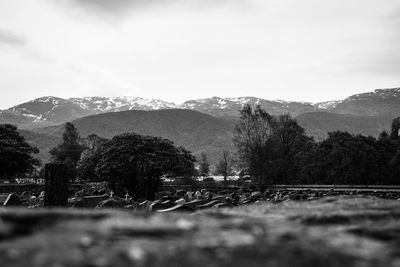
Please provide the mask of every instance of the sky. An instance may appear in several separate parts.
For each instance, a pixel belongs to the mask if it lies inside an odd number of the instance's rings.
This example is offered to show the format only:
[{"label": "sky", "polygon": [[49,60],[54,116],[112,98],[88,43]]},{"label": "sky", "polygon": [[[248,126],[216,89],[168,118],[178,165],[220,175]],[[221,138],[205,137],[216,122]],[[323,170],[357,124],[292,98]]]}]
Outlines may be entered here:
[{"label": "sky", "polygon": [[93,96],[132,96],[161,99],[179,104],[187,100],[216,96],[225,97],[254,96],[269,99],[315,102],[342,99],[353,94],[371,91],[378,88],[400,87],[400,0],[193,0],[0,0],[0,110],[42,96],[74,97]]}]

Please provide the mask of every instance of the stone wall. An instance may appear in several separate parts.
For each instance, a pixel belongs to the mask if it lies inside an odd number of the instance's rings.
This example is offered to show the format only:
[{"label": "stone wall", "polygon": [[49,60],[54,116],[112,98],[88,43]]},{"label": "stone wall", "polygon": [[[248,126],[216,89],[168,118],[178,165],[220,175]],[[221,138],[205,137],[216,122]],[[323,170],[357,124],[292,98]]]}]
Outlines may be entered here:
[{"label": "stone wall", "polygon": [[125,211],[56,209],[49,210],[43,209],[0,209],[0,266],[171,266],[246,266],[326,266],[400,266],[400,202],[369,197],[328,197],[319,200],[295,202],[291,201],[274,204],[265,202],[229,209],[212,209],[192,214],[156,214],[134,213]]}]

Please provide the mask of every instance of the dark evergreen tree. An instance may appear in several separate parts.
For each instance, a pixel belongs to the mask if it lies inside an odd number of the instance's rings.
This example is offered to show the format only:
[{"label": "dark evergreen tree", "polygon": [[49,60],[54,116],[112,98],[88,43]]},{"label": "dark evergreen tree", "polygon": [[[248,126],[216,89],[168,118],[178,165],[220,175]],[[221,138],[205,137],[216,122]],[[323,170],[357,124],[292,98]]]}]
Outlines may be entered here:
[{"label": "dark evergreen tree", "polygon": [[5,179],[10,179],[17,175],[24,175],[31,172],[41,164],[38,159],[33,158],[31,154],[35,154],[39,153],[39,149],[30,145],[25,141],[24,137],[20,135],[15,126],[8,124],[0,124],[0,178]]},{"label": "dark evergreen tree", "polygon": [[78,131],[72,123],[65,123],[65,130],[63,134],[63,142],[56,147],[50,150],[50,153],[52,157],[52,161],[56,163],[68,163],[70,170],[70,178],[75,178],[76,174],[76,170],[77,164],[80,159],[82,153],[85,147],[80,143],[80,139]]},{"label": "dark evergreen tree", "polygon": [[308,150],[314,145],[314,140],[306,135],[304,129],[289,115],[282,115],[277,118],[277,122],[274,125],[274,131],[271,138],[273,141],[272,143],[275,147],[275,154],[272,160],[276,168],[276,175],[273,180],[276,183],[297,183],[299,168],[300,167],[297,163],[297,158],[301,152]]}]

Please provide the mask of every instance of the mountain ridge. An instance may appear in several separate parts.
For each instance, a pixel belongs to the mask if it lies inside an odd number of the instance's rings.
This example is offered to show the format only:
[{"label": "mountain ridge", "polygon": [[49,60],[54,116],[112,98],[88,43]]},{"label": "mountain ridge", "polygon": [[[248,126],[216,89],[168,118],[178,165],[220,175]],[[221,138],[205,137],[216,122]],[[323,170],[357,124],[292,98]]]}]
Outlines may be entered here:
[{"label": "mountain ridge", "polygon": [[348,114],[360,116],[390,116],[400,114],[400,88],[388,88],[386,89],[377,89],[371,92],[356,94],[341,100],[336,100],[313,103],[309,102],[277,100],[269,100],[252,96],[238,97],[214,97],[190,100],[177,104],[154,98],[130,97],[126,96],[118,97],[103,97],[97,96],[77,98],[62,98],[51,96],[45,96],[17,105],[5,110],[0,111],[0,123],[12,123],[27,129],[31,128],[55,125],[87,116],[104,113],[131,110],[189,109],[197,111],[218,117],[239,117],[238,112],[244,104],[249,104],[253,106],[258,105],[273,115],[277,115],[289,113],[294,117],[309,112],[326,111],[341,114]]},{"label": "mountain ridge", "polygon": [[249,104],[253,106],[258,105],[275,115],[290,113],[295,116],[305,112],[314,111],[329,108],[337,103],[337,101],[330,102],[330,106],[320,103],[314,104],[307,102],[302,102],[278,100],[270,100],[254,97],[246,97],[228,98],[214,97],[201,99],[189,100],[179,105],[158,99],[149,99],[138,97],[94,97],[72,98],[67,99],[51,96],[44,96],[12,107],[8,109],[0,111],[0,123],[11,123],[26,129],[55,125],[87,116],[92,115],[110,112],[116,112],[130,110],[149,110],[172,109],[187,109],[197,111],[218,117],[238,117],[238,112],[244,104]]}]

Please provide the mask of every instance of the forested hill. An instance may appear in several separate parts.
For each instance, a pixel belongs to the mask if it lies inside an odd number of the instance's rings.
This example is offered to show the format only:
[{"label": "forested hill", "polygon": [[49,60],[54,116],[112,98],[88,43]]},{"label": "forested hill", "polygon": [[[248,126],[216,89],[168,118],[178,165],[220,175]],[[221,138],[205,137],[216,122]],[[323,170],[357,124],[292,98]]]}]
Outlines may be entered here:
[{"label": "forested hill", "polygon": [[346,131],[353,134],[359,134],[375,136],[376,137],[384,130],[389,131],[391,123],[394,117],[388,116],[361,116],[345,114],[338,114],[326,112],[311,112],[302,114],[296,117],[296,119],[301,126],[305,129],[307,134],[314,137],[316,141],[321,141],[327,137],[327,133],[338,130],[342,131]]},{"label": "forested hill", "polygon": [[33,155],[38,158],[44,163],[49,161],[50,157],[49,151],[54,147],[58,145],[62,140],[61,135],[51,135],[43,133],[37,133],[27,130],[19,129],[20,134],[24,137],[27,142],[33,146],[38,147],[40,151],[38,155]]},{"label": "forested hill", "polygon": [[[144,111],[127,111],[107,113],[85,117],[72,122],[76,127],[82,137],[92,134],[96,134],[102,137],[111,138],[116,135],[126,132],[135,132],[140,134],[163,137],[172,140],[177,146],[183,146],[197,155],[205,151],[209,156],[211,160],[216,159],[223,149],[233,151],[233,145],[232,140],[235,121],[221,119],[195,111],[174,109],[168,110]],[[64,130],[64,125],[58,125],[49,127],[34,129],[34,133],[51,137],[60,138]]]},{"label": "forested hill", "polygon": [[[238,119],[228,119],[218,118],[195,111],[174,109],[167,110],[147,111],[127,111],[107,113],[89,116],[72,121],[83,138],[93,133],[103,137],[109,138],[124,132],[134,132],[147,135],[158,136],[172,140],[179,146],[183,146],[197,155],[204,151],[212,161],[216,160],[221,154],[223,150],[234,151],[232,139],[234,126]],[[296,117],[300,125],[305,128],[308,135],[314,136],[316,141],[320,141],[326,138],[328,132],[338,130],[347,131],[354,134],[359,134],[377,136],[382,130],[389,130],[393,117],[361,116],[322,112],[311,112],[302,114]],[[28,131],[22,129],[21,132],[31,144],[39,147],[40,151],[39,157],[46,162],[49,158],[48,151],[60,142],[64,128],[64,124],[36,129]]]}]

